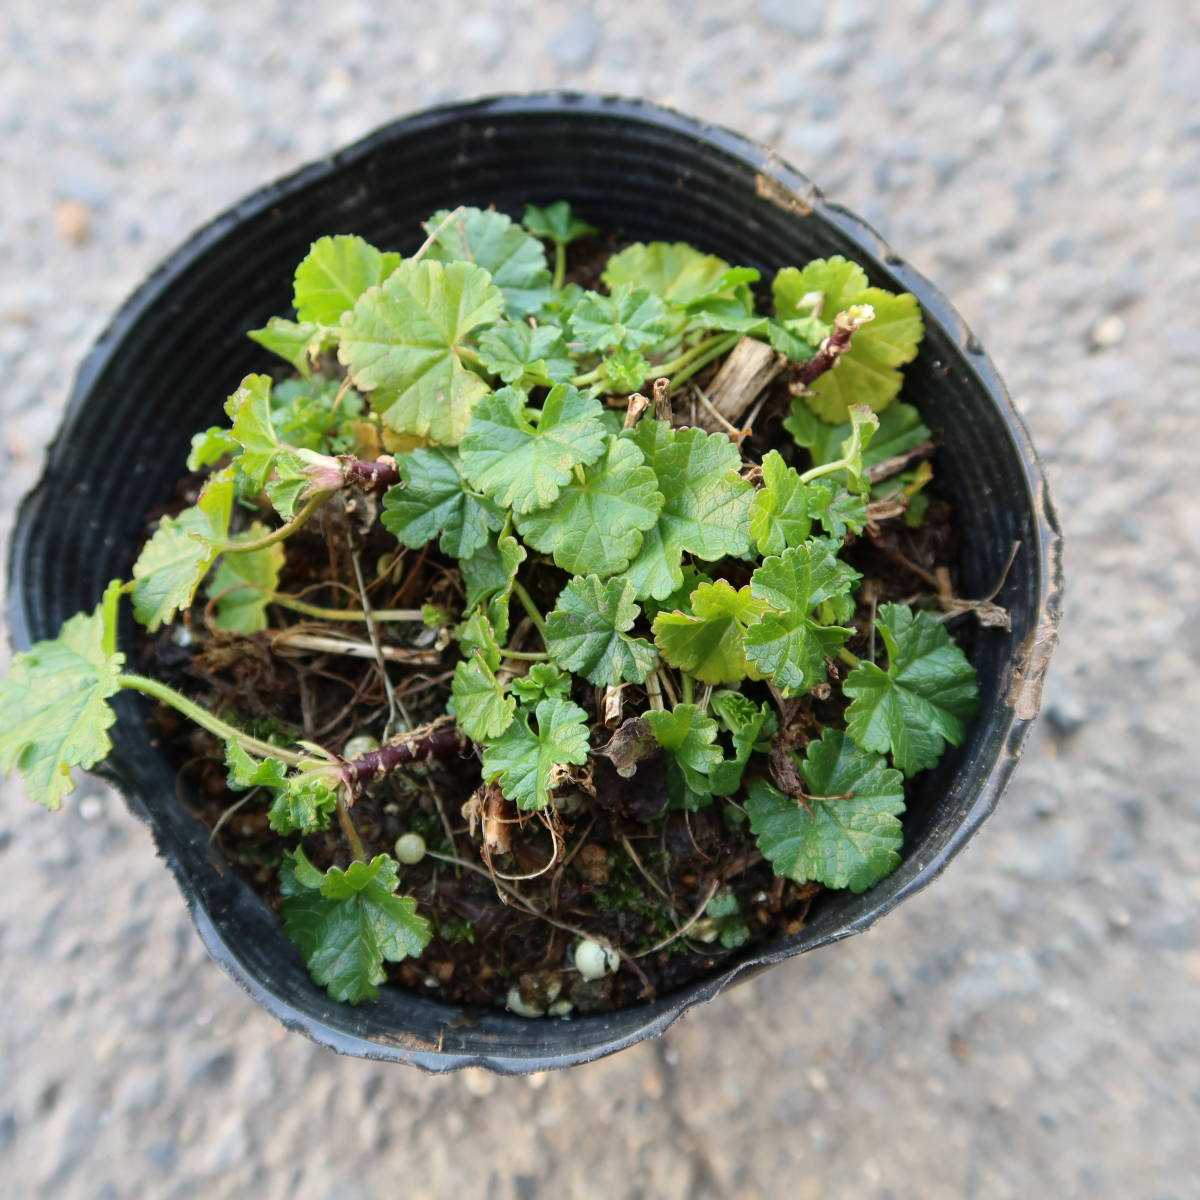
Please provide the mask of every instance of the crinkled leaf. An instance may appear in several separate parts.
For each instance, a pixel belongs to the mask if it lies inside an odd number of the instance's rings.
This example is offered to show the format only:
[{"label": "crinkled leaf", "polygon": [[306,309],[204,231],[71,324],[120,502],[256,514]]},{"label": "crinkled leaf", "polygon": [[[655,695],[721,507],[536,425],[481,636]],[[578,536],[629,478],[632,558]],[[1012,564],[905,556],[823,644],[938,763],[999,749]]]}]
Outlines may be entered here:
[{"label": "crinkled leaf", "polygon": [[521,514],[552,504],[576,466],[594,463],[602,454],[608,437],[601,420],[602,407],[596,399],[565,383],[551,389],[534,424],[526,410],[526,396],[515,388],[506,388],[480,401],[473,414],[461,447],[463,472],[473,485],[488,494],[496,503]]},{"label": "crinkled leaf", "polygon": [[770,749],[769,739],[778,731],[778,720],[768,703],[756,704],[748,698],[736,692],[719,690],[711,697],[711,708],[731,737],[735,756],[731,759],[725,759],[711,768],[710,777],[712,791],[715,796],[729,796],[739,791],[751,753],[766,752]]},{"label": "crinkled leaf", "polygon": [[549,662],[538,662],[531,666],[526,676],[513,679],[511,686],[512,690],[526,706],[531,706],[544,699],[568,699],[571,691],[571,676]]},{"label": "crinkled leaf", "polygon": [[[443,230],[426,255],[432,260],[473,263],[489,272],[496,286],[502,289],[505,307],[511,315],[522,316],[537,312],[551,295],[550,278],[543,246],[503,213],[468,207]],[[449,214],[449,210],[441,210],[424,223],[429,233],[438,228]]]},{"label": "crinkled leaf", "polygon": [[633,627],[639,613],[631,584],[625,579],[600,580],[595,574],[571,579],[559,595],[555,609],[546,619],[546,647],[557,662],[597,686],[608,686],[623,682],[643,683],[658,659],[654,648],[643,639],[631,637],[627,631]]},{"label": "crinkled leaf", "polygon": [[609,295],[593,292],[586,293],[575,307],[571,319],[571,340],[591,351],[616,350],[636,351],[656,345],[668,331],[665,305],[661,299],[642,288],[620,285]]},{"label": "crinkled leaf", "polygon": [[721,761],[722,751],[715,741],[718,730],[717,722],[704,714],[695,704],[681,704],[669,711],[649,710],[644,715],[656,740],[667,754],[667,785],[670,807],[694,811],[710,802],[712,793],[710,771]]},{"label": "crinkled leaf", "polygon": [[596,228],[574,216],[570,204],[565,201],[557,201],[544,207],[528,204],[524,208],[523,225],[534,236],[565,246],[582,237],[599,232]]},{"label": "crinkled leaf", "polygon": [[381,523],[406,546],[418,549],[440,534],[439,544],[442,551],[455,558],[469,558],[485,544],[489,531],[499,531],[503,526],[504,516],[490,500],[473,493],[464,481],[459,453],[442,448],[421,448],[396,457],[396,464],[402,481],[384,495]]},{"label": "crinkled leaf", "polygon": [[588,747],[587,716],[583,709],[566,699],[547,699],[537,703],[532,713],[537,730],[531,727],[529,710],[522,710],[498,741],[485,747],[482,760],[484,777],[489,783],[498,781],[506,797],[524,811],[544,808],[549,802],[554,768],[563,764],[583,765],[587,761]]},{"label": "crinkled leaf", "polygon": [[32,799],[50,809],[60,808],[63,797],[75,789],[71,774],[72,767],[90,768],[106,757],[112,748],[108,732],[116,717],[107,699],[117,692],[124,656],[116,650],[116,607],[122,584],[116,581],[110,583],[99,605],[90,614],[78,613],[63,624],[56,638],[37,642],[29,650],[15,654],[8,673],[0,682],[0,774],[19,770]]},{"label": "crinkled leaf", "polygon": [[[863,454],[864,465],[869,467],[907,452],[931,437],[931,431],[922,422],[918,411],[913,405],[897,402],[878,415],[879,426]],[[852,428],[849,421],[834,425],[821,421],[800,398],[793,401],[789,417],[784,420],[784,425],[792,434],[797,444],[809,451],[814,465],[823,465],[839,458],[843,452],[843,446],[851,436]]]},{"label": "crinkled leaf", "polygon": [[665,422],[644,419],[623,436],[638,446],[653,472],[664,501],[656,523],[644,535],[640,551],[627,571],[639,596],[662,599],[683,584],[681,561],[685,551],[707,561],[746,554],[750,548],[749,518],[755,489],[736,473],[741,461],[739,451],[724,434],[708,434],[697,428],[671,429]]},{"label": "crinkled leaf", "polygon": [[311,244],[309,252],[296,269],[294,277],[294,306],[300,323],[336,326],[344,313],[352,309],[361,295],[371,287],[378,285],[399,263],[398,256],[384,254],[360,237],[352,235],[324,236]]},{"label": "crinkled leaf", "polygon": [[817,480],[809,484],[810,512],[814,519],[819,521],[827,534],[840,542],[849,530],[860,534],[867,524],[866,497],[855,494],[838,485],[833,485]]},{"label": "crinkled leaf", "polygon": [[484,367],[507,383],[526,391],[534,387],[548,387],[569,381],[575,373],[575,364],[568,355],[561,329],[551,324],[532,326],[524,322],[502,321],[481,332],[478,338],[478,352]]},{"label": "crinkled leaf", "polygon": [[526,543],[544,553],[552,554],[556,565],[573,574],[606,576],[624,570],[642,545],[643,531],[655,525],[663,502],[652,470],[646,466],[638,446],[623,438],[606,435],[607,444],[601,460],[573,475],[550,507],[517,516],[517,526]]},{"label": "crinkled leaf", "polygon": [[810,486],[802,481],[798,472],[787,466],[778,451],[772,450],[762,460],[763,485],[755,495],[750,520],[750,531],[762,555],[777,555],[787,548],[800,545],[808,536],[811,529],[813,500]]},{"label": "crinkled leaf", "polygon": [[803,804],[760,779],[750,785],[746,807],[761,853],[770,861],[775,873],[800,883],[815,881],[831,888],[848,888],[860,894],[891,873],[899,864],[903,834],[898,815],[905,810],[901,773],[887,767],[884,758],[860,750],[841,730],[828,729],[819,741],[810,743],[801,771],[811,797]]},{"label": "crinkled leaf", "polygon": [[474,741],[483,742],[499,737],[511,724],[516,707],[516,703],[496,676],[481,652],[476,651],[470,660],[457,662],[451,688],[456,723]]},{"label": "crinkled leaf", "polygon": [[279,317],[271,317],[265,327],[247,333],[249,338],[290,363],[306,378],[311,375],[313,364],[318,356],[335,345],[338,337],[338,331],[312,322],[295,322]]},{"label": "crinkled leaf", "polygon": [[286,521],[294,519],[299,508],[317,489],[309,473],[315,462],[319,462],[321,457],[308,450],[297,451],[284,447],[274,459],[270,477],[267,482],[264,491],[277,513]]},{"label": "crinkled leaf", "polygon": [[705,916],[716,923],[719,933],[719,939],[722,946],[727,949],[734,949],[740,947],[749,939],[750,933],[742,914],[740,905],[735,895],[731,893],[715,895],[705,908]]},{"label": "crinkled leaf", "polygon": [[803,302],[808,296],[820,295],[817,315],[827,320],[855,305],[872,305],[876,317],[854,333],[849,350],[834,368],[813,381],[806,402],[822,419],[832,422],[845,421],[850,404],[865,404],[877,412],[886,409],[900,389],[903,378],[897,368],[914,359],[924,330],[918,303],[912,294],[895,295],[882,289],[869,287],[863,269],[839,256],[809,263],[802,271],[792,267],[779,272],[774,283],[775,314],[782,319],[811,315],[815,311]]},{"label": "crinkled leaf", "polygon": [[609,355],[599,366],[608,391],[617,394],[628,394],[638,390],[655,370],[650,363],[638,350],[622,350]]},{"label": "crinkled leaf", "polygon": [[762,616],[765,605],[753,596],[747,586],[736,591],[725,579],[699,585],[691,595],[691,615],[679,612],[660,612],[653,622],[655,644],[666,662],[691,674],[702,683],[711,684],[736,682],[755,672],[747,660],[745,650],[746,630]]},{"label": "crinkled leaf", "polygon": [[396,962],[422,953],[432,936],[429,922],[417,914],[415,899],[396,895],[399,876],[399,865],[387,855],[376,856],[370,863],[354,862],[344,871],[336,866],[321,874],[300,849],[285,855],[280,875],[285,933],[306,959],[311,976],[337,1001],[356,1003],[375,998],[386,977],[382,962]]},{"label": "crinkled leaf", "polygon": [[472,609],[479,605],[485,606],[487,616],[499,637],[507,638],[509,623],[509,600],[517,569],[527,556],[525,548],[506,531],[497,538],[489,538],[475,554],[459,562],[467,595],[467,608]]},{"label": "crinkled leaf", "polygon": [[354,419],[362,416],[366,403],[354,389],[344,387],[342,381],[317,375],[308,380],[292,379],[273,384],[271,391],[271,413],[273,426],[280,442],[299,450],[308,450],[324,454],[352,453],[358,441],[354,433],[346,431],[353,428]]},{"label": "crinkled leaf", "polygon": [[244,480],[247,494],[255,496],[262,492],[275,464],[276,459],[283,449],[273,424],[270,377],[259,374],[253,374],[245,377],[237,390],[226,401],[225,410],[232,422],[231,437],[243,448],[234,465]]},{"label": "crinkled leaf", "polygon": [[609,258],[602,276],[604,283],[612,290],[624,285],[641,288],[674,305],[683,306],[715,294],[730,286],[726,282],[726,274],[732,269],[729,263],[714,255],[705,254],[686,243],[653,242],[648,244],[635,243]]},{"label": "crinkled leaf", "polygon": [[[223,554],[206,588],[209,597],[218,597],[215,608],[215,625],[219,628],[242,634],[250,634],[267,628],[266,610],[272,596],[278,588],[279,576],[285,557],[284,545],[277,543],[257,550]],[[251,541],[265,536],[269,531],[265,525],[253,523],[244,534],[233,540],[234,546],[240,541]]]},{"label": "crinkled leaf", "polygon": [[487,615],[482,610],[475,610],[455,631],[455,637],[465,658],[470,658],[476,651],[490,670],[494,672],[498,670],[501,662],[501,647],[494,628]]},{"label": "crinkled leaf", "polygon": [[236,741],[226,741],[226,761],[228,768],[228,782],[231,789],[238,790],[261,786],[269,789],[274,797],[268,812],[268,823],[275,832],[284,835],[298,832],[304,834],[319,832],[329,827],[337,802],[336,793],[325,778],[303,769],[289,775],[287,766],[277,758],[253,759]]},{"label": "crinkled leaf", "polygon": [[847,641],[853,631],[815,618],[812,611],[819,605],[843,600],[861,576],[837,558],[833,546],[818,539],[811,539],[800,546],[787,549],[781,555],[767,558],[751,577],[750,590],[771,608],[746,635],[745,654],[761,674],[771,678],[779,688],[789,691],[808,690],[826,677],[825,659]]},{"label": "crinkled leaf", "polygon": [[241,446],[230,430],[219,427],[211,427],[192,436],[191,448],[187,461],[187,470],[194,472],[201,471],[204,467],[213,465],[228,455],[232,456],[240,452]]},{"label": "crinkled leaf", "polygon": [[948,744],[960,745],[967,722],[977,707],[976,674],[962,650],[953,643],[944,625],[927,613],[892,603],[879,608],[875,623],[888,651],[887,671],[870,662],[860,662],[843,682],[843,692],[853,699],[846,713],[848,734],[864,749],[881,752],[891,751],[895,764],[908,775],[934,766]]},{"label": "crinkled leaf", "polygon": [[144,546],[133,568],[132,599],[136,618],[152,632],[174,617],[176,612],[191,605],[197,589],[227,539],[234,492],[233,470],[228,468],[209,478],[201,492],[196,505],[184,510],[176,518],[164,517],[153,535]]},{"label": "crinkled leaf", "polygon": [[356,386],[369,394],[370,402],[394,431],[428,438],[440,443],[457,444],[466,430],[472,405],[489,391],[485,382],[462,364],[466,336],[477,327],[500,318],[505,298],[484,268],[467,262],[444,263],[427,259],[404,261],[381,285],[364,292],[341,327],[339,358],[349,369]]}]

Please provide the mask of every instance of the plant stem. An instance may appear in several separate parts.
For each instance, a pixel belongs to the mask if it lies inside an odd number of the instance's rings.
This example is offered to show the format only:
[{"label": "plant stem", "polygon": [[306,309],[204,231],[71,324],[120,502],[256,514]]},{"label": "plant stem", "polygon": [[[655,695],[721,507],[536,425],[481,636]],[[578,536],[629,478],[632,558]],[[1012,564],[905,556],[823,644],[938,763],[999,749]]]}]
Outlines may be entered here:
[{"label": "plant stem", "polygon": [[224,740],[235,742],[248,752],[264,757],[275,757],[293,766],[303,761],[305,756],[258,739],[229,724],[167,685],[146,677],[134,674],[123,674],[117,679],[120,687],[141,692],[171,706],[198,725]]},{"label": "plant stem", "polygon": [[564,243],[555,242],[555,261],[552,286],[556,291],[562,288],[565,276],[566,260],[566,248]]},{"label": "plant stem", "polygon": [[571,379],[571,385],[578,387],[584,387],[596,382],[602,377],[602,367],[597,367],[589,372],[576,376]]},{"label": "plant stem", "polygon": [[681,690],[681,701],[685,704],[692,704],[694,701],[694,687],[693,678],[685,672],[680,676]]},{"label": "plant stem", "polygon": [[714,360],[733,349],[742,336],[739,332],[712,339],[702,345],[708,347],[705,352],[696,357],[680,370],[672,375],[670,381],[670,389],[674,390]]},{"label": "plant stem", "polygon": [[860,658],[844,647],[838,650],[838,658],[853,668],[858,666],[862,662]]},{"label": "plant stem", "polygon": [[545,622],[543,617],[524,586],[518,582],[514,580],[512,584],[512,590],[525,610],[530,619],[541,635],[545,638]]},{"label": "plant stem", "polygon": [[654,368],[655,377],[670,376],[684,367],[718,343],[727,340],[730,335],[723,333],[718,333],[700,341],[681,353],[675,358]]},{"label": "plant stem", "polygon": [[250,541],[224,543],[220,550],[221,554],[234,553],[242,553],[260,550],[283,541],[304,526],[315,512],[328,498],[328,492],[318,492],[310,498],[293,519],[263,537]]},{"label": "plant stem", "polygon": [[501,657],[523,660],[534,661],[545,661],[549,660],[550,656],[548,652],[530,652],[518,651],[505,648],[501,650]]},{"label": "plant stem", "polygon": [[350,846],[354,859],[365,863],[366,855],[364,845],[350,815],[343,788],[338,787],[337,792],[337,815],[342,832]]},{"label": "plant stem", "polygon": [[[340,610],[312,604],[288,595],[279,593],[270,593],[269,602],[299,613],[322,620],[363,622],[367,619],[363,610]],[[380,621],[420,621],[424,619],[420,609],[373,609],[371,614],[374,619]]]}]

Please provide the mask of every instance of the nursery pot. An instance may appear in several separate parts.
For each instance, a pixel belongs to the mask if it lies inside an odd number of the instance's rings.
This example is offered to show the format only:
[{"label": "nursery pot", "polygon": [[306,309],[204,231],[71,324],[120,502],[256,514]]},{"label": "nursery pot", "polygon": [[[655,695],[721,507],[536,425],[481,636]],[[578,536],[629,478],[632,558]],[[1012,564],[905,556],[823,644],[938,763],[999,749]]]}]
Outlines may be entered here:
[{"label": "nursery pot", "polygon": [[[906,368],[905,395],[942,439],[934,467],[960,533],[959,588],[964,596],[985,596],[1000,578],[1014,542],[1020,544],[997,599],[1011,614],[1012,630],[983,629],[970,646],[982,697],[964,743],[923,778],[905,816],[903,864],[865,894],[826,893],[801,932],[743,956],[706,979],[637,1007],[567,1020],[526,1020],[501,1011],[472,1014],[399,988],[384,988],[380,1001],[354,1007],[332,1002],[312,980],[273,912],[235,870],[216,871],[209,859],[208,831],[176,798],[176,770],[150,738],[147,701],[126,691],[118,699],[113,754],[101,770],[150,828],[210,953],[259,1003],[289,1027],[344,1053],[443,1071],[473,1064],[512,1074],[585,1062],[661,1032],[686,1010],[770,964],[861,931],[938,875],[996,805],[1035,713],[1059,614],[1059,532],[1030,439],[988,357],[941,294],[890,250],[873,231],[768,150],[730,132],[645,103],[575,94],[538,94],[440,107],[391,124],[352,146],[253,194],[189,239],[128,300],[82,365],[43,477],[21,508],[9,555],[8,615],[17,647],[54,635],[66,617],[94,605],[109,578],[128,577],[148,511],[165,501],[181,471],[193,432],[221,420],[223,400],[248,372],[274,369],[275,362],[244,333],[289,308],[292,270],[314,239],[329,233],[357,233],[381,247],[412,253],[420,239],[420,221],[439,208],[493,205],[519,219],[524,204],[568,199],[584,219],[627,240],[680,240],[765,273],[837,253],[861,262],[875,285],[917,295],[928,330],[918,359]],[[132,658],[134,630],[127,622],[121,637]]]}]

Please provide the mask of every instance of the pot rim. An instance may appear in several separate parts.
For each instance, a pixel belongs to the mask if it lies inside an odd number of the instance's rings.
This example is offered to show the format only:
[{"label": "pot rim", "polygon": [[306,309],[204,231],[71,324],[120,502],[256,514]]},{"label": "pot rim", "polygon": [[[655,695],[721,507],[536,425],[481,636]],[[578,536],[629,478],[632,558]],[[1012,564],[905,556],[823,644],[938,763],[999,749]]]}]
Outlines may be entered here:
[{"label": "pot rim", "polygon": [[[868,223],[823,195],[813,182],[766,146],[729,129],[642,99],[559,90],[502,95],[433,106],[383,125],[346,147],[266,184],[202,225],[159,264],[122,304],[80,364],[64,412],[60,435],[141,316],[167,295],[178,277],[237,225],[365,156],[397,137],[469,117],[547,114],[608,116],[690,137],[754,170],[758,195],[795,215],[816,214],[876,258],[956,345],[974,384],[989,397],[1019,453],[1036,529],[1037,613],[1033,631],[1015,652],[1011,683],[1003,702],[1003,746],[976,792],[975,799],[941,849],[903,885],[867,911],[802,947],[767,949],[689,987],[669,1009],[653,1015],[633,1031],[579,1051],[518,1058],[485,1053],[445,1052],[399,1034],[385,1042],[343,1032],[283,1001],[256,978],[195,897],[178,858],[161,840],[153,818],[138,802],[129,806],[152,830],[208,952],[241,987],[286,1027],[338,1052],[381,1061],[402,1061],[436,1073],[480,1066],[507,1075],[575,1065],[603,1057],[664,1031],[688,1010],[775,963],[862,932],[936,878],[993,811],[1021,755],[1024,740],[1039,709],[1045,671],[1058,637],[1062,591],[1062,536],[1043,471],[1026,427],[988,355],[947,299],[930,281],[900,258]],[[8,576],[15,579],[27,554],[27,512],[50,482],[48,468],[18,508],[9,549]],[[34,640],[22,593],[10,587],[7,602],[10,641],[25,649]],[[124,793],[122,779],[103,765],[95,771]]]}]

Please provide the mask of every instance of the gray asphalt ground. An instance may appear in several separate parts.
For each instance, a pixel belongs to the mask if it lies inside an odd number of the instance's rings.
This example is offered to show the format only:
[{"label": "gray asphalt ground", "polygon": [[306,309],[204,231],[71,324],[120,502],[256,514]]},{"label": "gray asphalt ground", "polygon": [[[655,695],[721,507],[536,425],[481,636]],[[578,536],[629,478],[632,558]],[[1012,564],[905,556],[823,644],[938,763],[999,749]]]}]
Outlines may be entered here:
[{"label": "gray asphalt ground", "polygon": [[1199,1195],[1200,812],[1194,755],[1200,700],[1199,404],[1200,38],[1191,0],[965,4],[950,0],[577,3],[339,3],[4,0],[0,27],[0,539],[58,418],[74,365],[118,303],[185,234],[250,189],[401,114],[454,97],[559,86],[645,95],[764,139],[882,232],[952,297],[999,364],[1047,462],[1068,539],[1069,590],[1064,638],[1047,685],[1047,710],[1003,806],[946,876],[866,935],[786,964],[687,1017],[664,1038],[579,1070],[515,1080],[470,1072],[444,1079],[334,1056],[279,1028],[208,961],[146,833],[104,787],[89,781],[59,815],[40,812],[6,783],[0,837],[0,1194],[21,1198],[230,1197],[787,1197],[1183,1200]]}]

